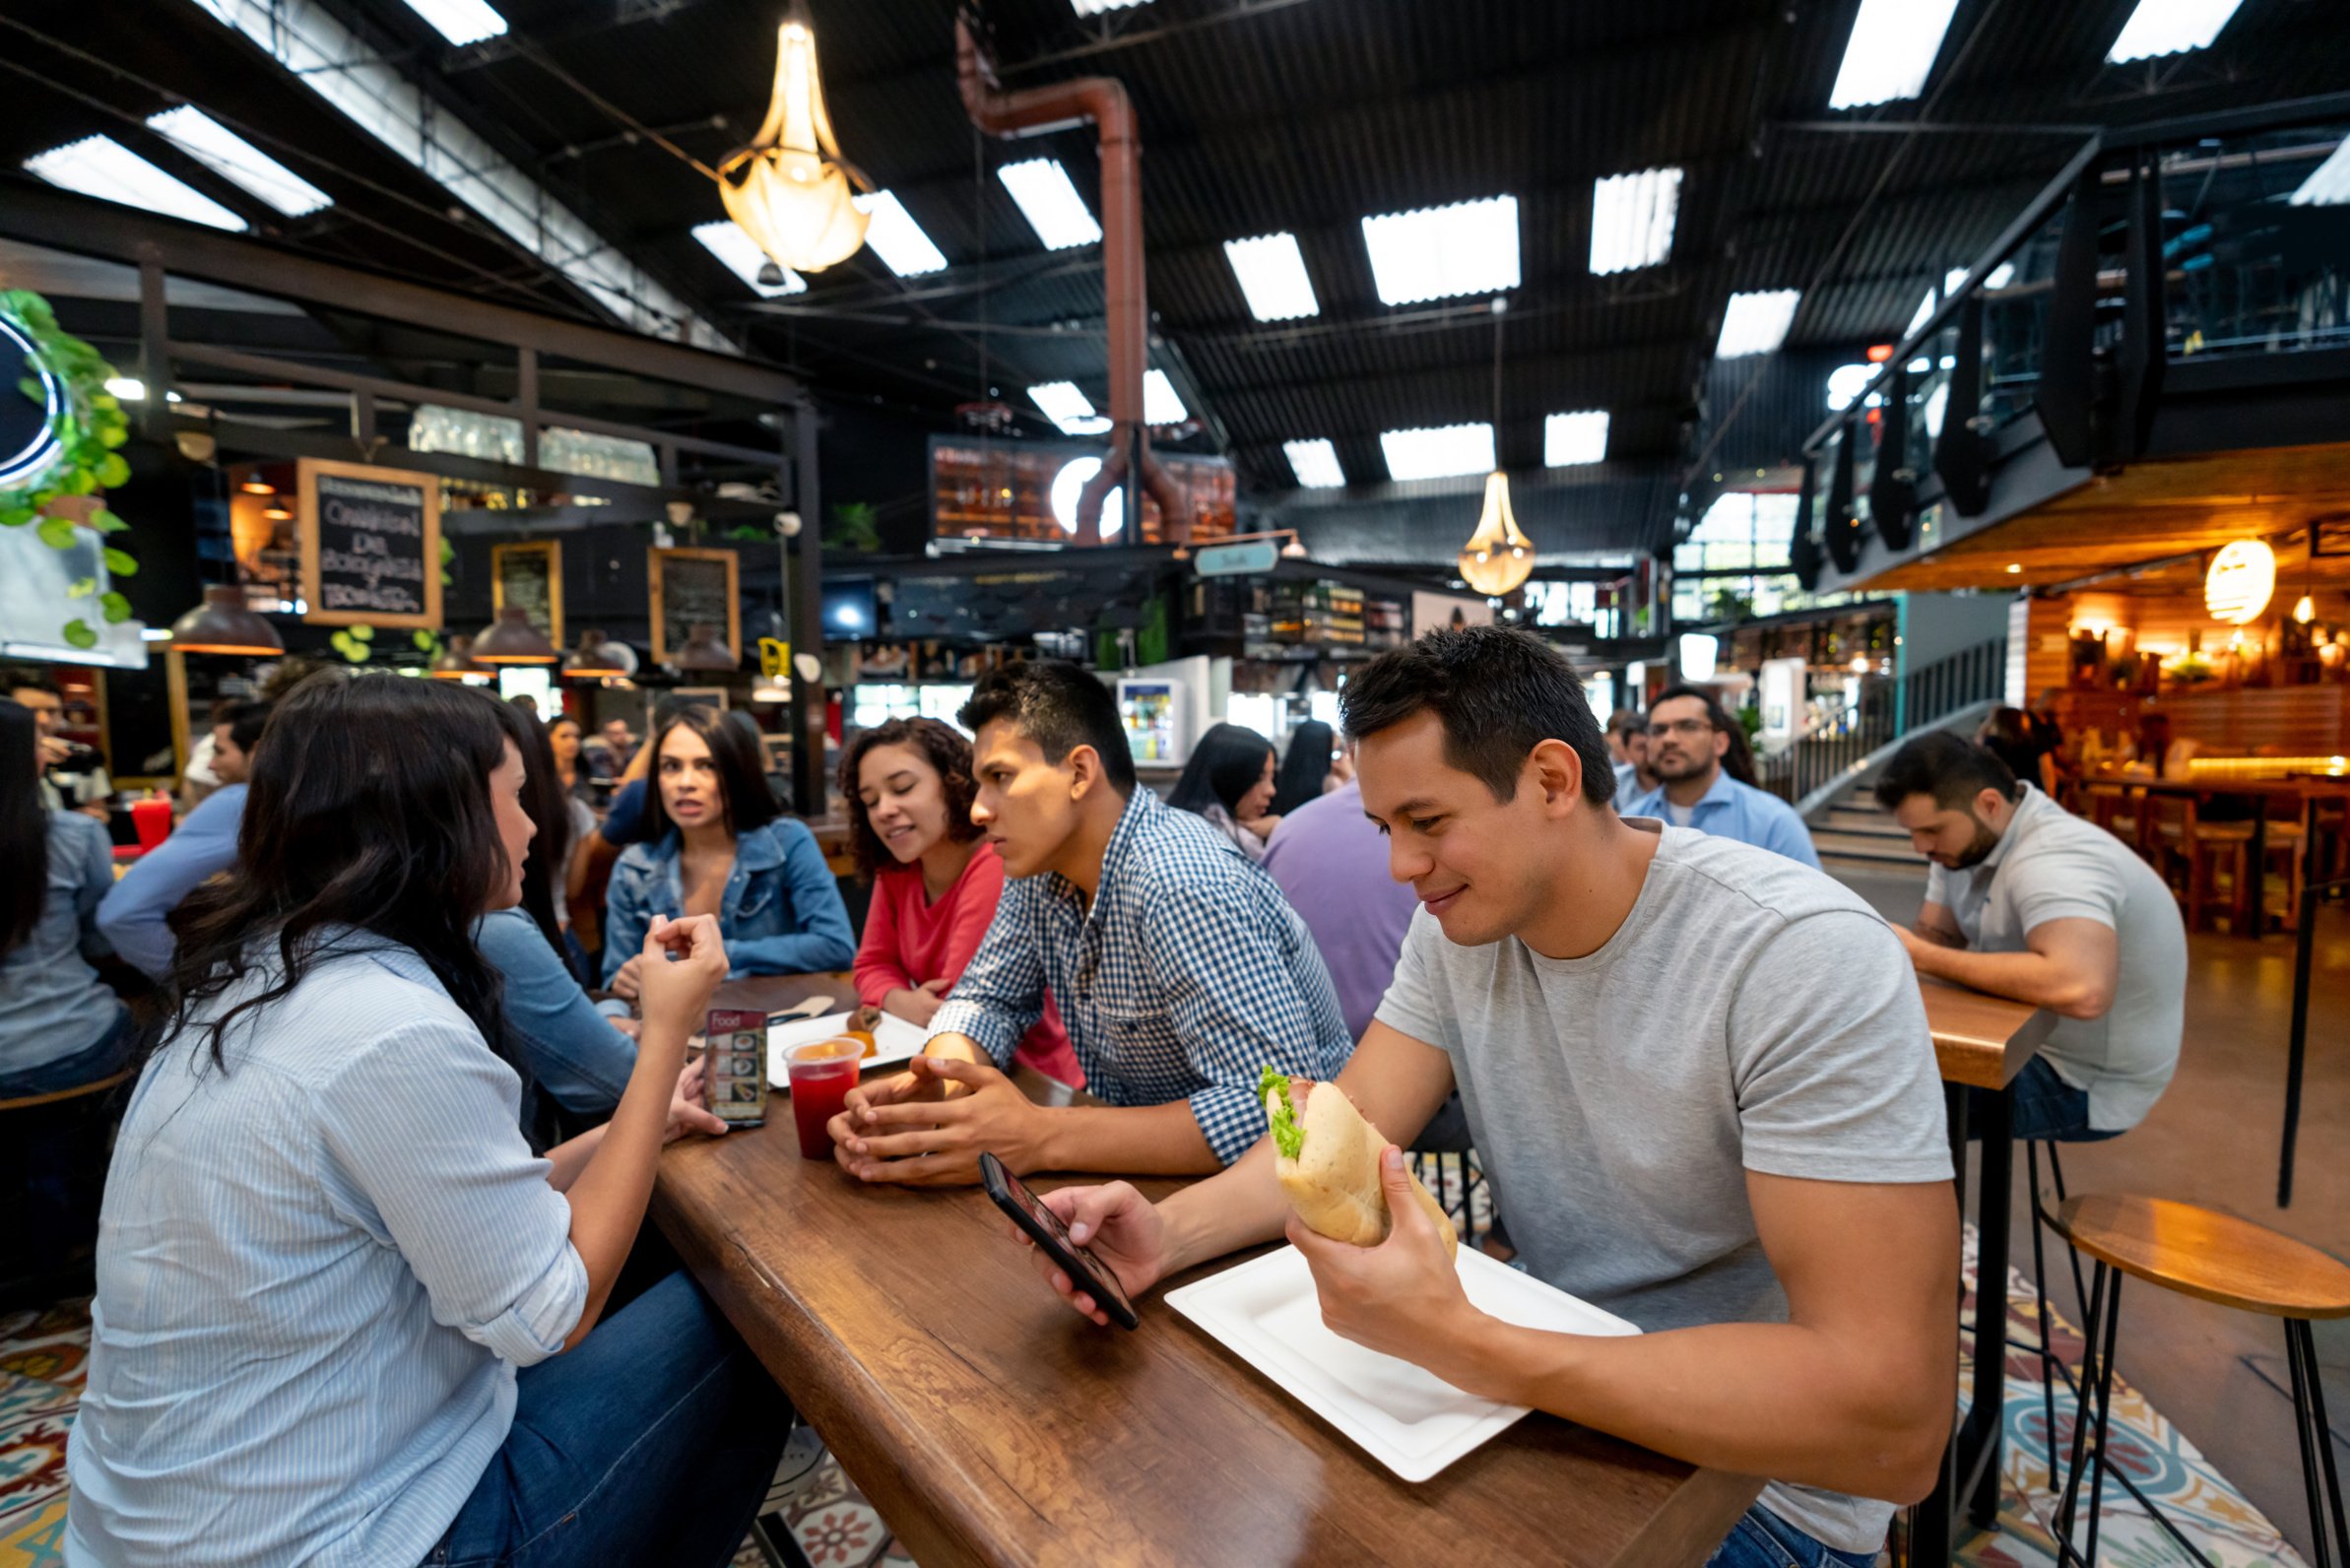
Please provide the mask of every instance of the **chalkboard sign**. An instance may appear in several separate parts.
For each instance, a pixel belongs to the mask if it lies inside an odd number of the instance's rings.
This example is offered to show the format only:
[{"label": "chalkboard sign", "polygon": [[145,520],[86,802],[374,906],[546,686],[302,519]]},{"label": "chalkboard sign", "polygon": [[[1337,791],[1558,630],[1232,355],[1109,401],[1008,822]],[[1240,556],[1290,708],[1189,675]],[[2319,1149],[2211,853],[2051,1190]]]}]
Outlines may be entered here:
[{"label": "chalkboard sign", "polygon": [[671,663],[697,623],[717,629],[739,659],[742,648],[737,555],[732,550],[655,549],[648,551],[651,629],[655,663]]},{"label": "chalkboard sign", "polygon": [[510,605],[522,608],[533,626],[559,650],[564,644],[561,556],[559,540],[505,543],[492,546],[490,553],[494,615]]},{"label": "chalkboard sign", "polygon": [[299,557],[305,621],[322,624],[436,628],[441,624],[439,481],[432,475],[305,458],[298,463]]}]

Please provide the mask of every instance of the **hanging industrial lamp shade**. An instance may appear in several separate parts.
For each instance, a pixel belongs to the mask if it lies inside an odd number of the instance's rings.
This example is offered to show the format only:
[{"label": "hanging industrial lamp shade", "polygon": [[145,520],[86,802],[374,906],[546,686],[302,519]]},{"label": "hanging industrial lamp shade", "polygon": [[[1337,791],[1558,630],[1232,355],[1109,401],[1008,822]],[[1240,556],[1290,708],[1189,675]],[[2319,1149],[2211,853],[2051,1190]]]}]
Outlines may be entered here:
[{"label": "hanging industrial lamp shade", "polygon": [[509,605],[498,612],[496,620],[473,640],[472,657],[480,663],[494,665],[555,664],[562,656],[531,621],[522,606]]},{"label": "hanging industrial lamp shade", "polygon": [[462,680],[468,677],[486,677],[494,673],[490,667],[476,662],[471,655],[474,639],[464,634],[457,634],[450,637],[444,650],[429,666],[427,673],[433,679]]},{"label": "hanging industrial lamp shade", "polygon": [[716,171],[727,214],[776,262],[800,272],[821,271],[847,258],[863,245],[870,216],[852,205],[852,183],[870,191],[872,183],[841,159],[824,105],[812,24],[802,0],[796,0],[779,30],[776,73],[768,114],[751,144],[730,156]]},{"label": "hanging industrial lamp shade", "polygon": [[636,667],[634,656],[625,646],[610,642],[602,628],[590,628],[583,632],[578,647],[563,661],[562,674],[567,679],[600,679],[622,678],[634,674]]},{"label": "hanging industrial lamp shade", "polygon": [[263,617],[247,608],[241,588],[218,585],[206,588],[203,603],[180,617],[171,626],[171,644],[179,652],[238,655],[271,655],[285,652],[282,638]]},{"label": "hanging industrial lamp shade", "polygon": [[673,661],[676,668],[682,671],[735,671],[740,662],[731,647],[717,636],[715,626],[704,623],[692,623],[686,641],[679,649]]},{"label": "hanging industrial lamp shade", "polygon": [[1460,554],[1457,561],[1464,581],[1486,597],[1501,597],[1525,584],[1534,565],[1534,549],[1515,521],[1506,475],[1497,470],[1487,477],[1482,514],[1476,530]]}]

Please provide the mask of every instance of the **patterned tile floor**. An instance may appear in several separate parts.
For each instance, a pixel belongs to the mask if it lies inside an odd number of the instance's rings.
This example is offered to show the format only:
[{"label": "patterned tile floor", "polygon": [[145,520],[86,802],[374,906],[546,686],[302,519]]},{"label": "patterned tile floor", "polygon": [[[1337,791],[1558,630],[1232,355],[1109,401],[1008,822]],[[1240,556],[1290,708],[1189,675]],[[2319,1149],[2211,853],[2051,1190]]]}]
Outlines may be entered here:
[{"label": "patterned tile floor", "polygon": [[[0,1568],[49,1568],[62,1562],[60,1543],[65,1511],[64,1449],[88,1355],[87,1302],[73,1300],[44,1312],[0,1313]],[[2113,1408],[2116,1460],[2221,1568],[2303,1568],[2302,1560],[2258,1512],[2134,1388],[2117,1379]],[[1999,1530],[1962,1542],[1959,1560],[1978,1568],[2045,1568],[2056,1563],[2048,1438],[2037,1356],[2011,1349],[2005,1416],[2004,1485]],[[828,1457],[781,1507],[793,1535],[815,1568],[908,1568],[912,1561],[877,1512]],[[2100,1529],[2100,1560],[2117,1568],[2146,1568],[2185,1561],[2185,1556],[2129,1497],[2109,1486]],[[2008,1317],[2013,1340],[2037,1342],[2035,1304],[2030,1283],[2010,1274]],[[2056,1404],[2056,1438],[2067,1453],[2072,1427],[2072,1401],[2059,1386]],[[2077,1331],[2059,1322],[2056,1338],[2059,1353],[2076,1366],[2081,1349]],[[747,1541],[736,1568],[765,1568],[764,1556]],[[1967,1278],[1974,1275],[1970,1226]]]}]

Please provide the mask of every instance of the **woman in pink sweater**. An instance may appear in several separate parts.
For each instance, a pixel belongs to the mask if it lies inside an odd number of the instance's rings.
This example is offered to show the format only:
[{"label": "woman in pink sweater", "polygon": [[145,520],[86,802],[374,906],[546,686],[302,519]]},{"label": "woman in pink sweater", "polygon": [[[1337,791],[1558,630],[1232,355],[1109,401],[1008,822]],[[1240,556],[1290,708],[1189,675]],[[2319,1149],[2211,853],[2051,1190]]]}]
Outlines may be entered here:
[{"label": "woman in pink sweater", "polygon": [[[975,787],[970,745],[959,733],[936,719],[897,719],[856,735],[842,759],[841,786],[848,803],[853,856],[874,889],[853,975],[861,1000],[925,1028],[961,974],[993,921],[1006,879],[1000,856],[969,817]],[[1082,1086],[1082,1073],[1049,997],[1042,1017],[1021,1040],[1015,1059],[1073,1086]]]}]

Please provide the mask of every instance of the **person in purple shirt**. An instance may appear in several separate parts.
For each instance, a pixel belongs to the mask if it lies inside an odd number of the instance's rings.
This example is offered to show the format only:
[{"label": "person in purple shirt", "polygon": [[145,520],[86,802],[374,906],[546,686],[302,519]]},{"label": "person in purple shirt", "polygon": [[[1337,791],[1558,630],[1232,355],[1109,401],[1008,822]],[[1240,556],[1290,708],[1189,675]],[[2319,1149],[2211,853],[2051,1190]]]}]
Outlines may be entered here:
[{"label": "person in purple shirt", "polygon": [[1417,900],[1409,883],[1397,882],[1391,875],[1387,842],[1378,825],[1365,817],[1359,784],[1352,781],[1305,803],[1280,820],[1262,862],[1306,924],[1333,977],[1349,1036],[1360,1040],[1391,981]]},{"label": "person in purple shirt", "polygon": [[183,899],[206,880],[234,866],[251,754],[265,729],[273,705],[253,701],[231,708],[214,728],[215,750],[211,769],[222,786],[196,806],[165,840],[140,858],[107,891],[97,913],[98,929],[118,954],[160,983],[169,970],[176,943],[165,921]]}]

